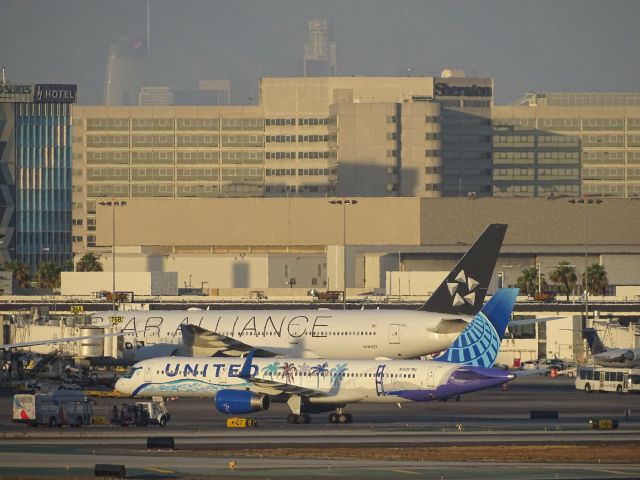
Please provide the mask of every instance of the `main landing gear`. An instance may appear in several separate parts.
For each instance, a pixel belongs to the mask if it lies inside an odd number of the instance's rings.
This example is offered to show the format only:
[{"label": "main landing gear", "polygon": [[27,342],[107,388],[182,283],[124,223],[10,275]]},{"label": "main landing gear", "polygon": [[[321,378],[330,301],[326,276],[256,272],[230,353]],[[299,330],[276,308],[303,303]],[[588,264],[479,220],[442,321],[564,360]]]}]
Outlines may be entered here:
[{"label": "main landing gear", "polygon": [[335,413],[331,413],[328,417],[329,423],[334,424],[348,424],[352,423],[353,419],[352,414],[344,413],[342,408],[338,408]]},{"label": "main landing gear", "polygon": [[296,414],[292,413],[287,416],[287,423],[292,424],[308,424],[312,421],[310,415],[306,414]]},{"label": "main landing gear", "polygon": [[287,417],[287,423],[292,424],[309,424],[311,421],[310,413],[319,413],[330,412],[335,409],[336,410],[327,417],[330,424],[351,424],[353,420],[353,415],[344,412],[344,403],[338,406],[334,405],[315,405],[303,400],[300,396],[292,396],[286,401],[292,412]]}]

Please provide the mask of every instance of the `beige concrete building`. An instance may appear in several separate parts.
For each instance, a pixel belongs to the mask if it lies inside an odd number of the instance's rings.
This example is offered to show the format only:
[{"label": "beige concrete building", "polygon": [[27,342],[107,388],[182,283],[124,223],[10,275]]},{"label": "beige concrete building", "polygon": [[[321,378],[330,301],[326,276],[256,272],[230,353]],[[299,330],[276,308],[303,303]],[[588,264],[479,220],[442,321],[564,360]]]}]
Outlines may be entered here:
[{"label": "beige concrete building", "polygon": [[[178,272],[178,286],[213,288],[259,289],[293,287],[302,289],[321,288],[340,290],[344,286],[345,270],[347,286],[361,292],[384,293],[390,287],[386,284],[387,272],[448,271],[489,223],[509,223],[509,228],[496,269],[506,285],[515,285],[523,269],[538,264],[546,275],[562,260],[574,265],[579,276],[584,270],[585,233],[584,207],[571,204],[568,199],[524,198],[431,199],[382,197],[359,198],[356,204],[339,206],[321,198],[257,199],[130,199],[128,205],[117,208],[116,224],[117,264],[119,271],[153,271]],[[611,286],[640,285],[640,202],[629,199],[607,199],[588,207],[587,262],[604,264]],[[97,241],[106,271],[111,269],[112,207],[97,206]]]},{"label": "beige concrete building", "polygon": [[[492,79],[412,77],[323,77],[319,78],[266,78],[261,81],[259,105],[202,107],[161,106],[135,107],[82,106],[73,109],[73,247],[76,252],[95,245],[95,205],[102,198],[322,197],[332,195],[437,197],[443,195],[489,194],[491,187],[490,164],[490,111],[492,91]],[[449,126],[443,132],[442,121]]]},{"label": "beige concrete building", "polygon": [[493,196],[509,196],[583,195],[612,197],[640,197],[640,93],[547,93],[543,94],[530,94],[517,105],[494,107],[492,111],[493,127]]}]

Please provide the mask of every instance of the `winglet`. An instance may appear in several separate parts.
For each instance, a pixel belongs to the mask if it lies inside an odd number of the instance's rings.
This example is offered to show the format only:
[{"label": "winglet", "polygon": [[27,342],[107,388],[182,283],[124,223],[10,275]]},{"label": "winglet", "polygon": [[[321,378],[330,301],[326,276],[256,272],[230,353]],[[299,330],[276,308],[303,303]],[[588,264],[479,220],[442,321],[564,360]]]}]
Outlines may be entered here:
[{"label": "winglet", "polygon": [[252,361],[255,353],[255,350],[253,350],[248,353],[244,363],[238,377],[247,380],[250,378],[251,374]]},{"label": "winglet", "polygon": [[511,317],[519,290],[515,288],[504,288],[498,290],[484,306],[481,311],[476,314],[473,320],[454,342],[451,347],[441,354],[435,360],[489,368],[494,366],[507,325]]},{"label": "winglet", "polygon": [[419,310],[433,312],[458,315],[474,315],[481,309],[507,229],[507,224],[490,224],[425,303]]}]

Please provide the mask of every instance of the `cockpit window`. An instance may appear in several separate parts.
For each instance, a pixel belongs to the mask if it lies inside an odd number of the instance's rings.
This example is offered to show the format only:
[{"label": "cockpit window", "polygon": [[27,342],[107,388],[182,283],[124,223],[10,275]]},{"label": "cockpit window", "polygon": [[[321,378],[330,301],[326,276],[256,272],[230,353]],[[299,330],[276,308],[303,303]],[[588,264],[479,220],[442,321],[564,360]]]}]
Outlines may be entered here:
[{"label": "cockpit window", "polygon": [[121,377],[124,378],[131,378],[135,373],[137,371],[141,369],[141,367],[132,367]]}]

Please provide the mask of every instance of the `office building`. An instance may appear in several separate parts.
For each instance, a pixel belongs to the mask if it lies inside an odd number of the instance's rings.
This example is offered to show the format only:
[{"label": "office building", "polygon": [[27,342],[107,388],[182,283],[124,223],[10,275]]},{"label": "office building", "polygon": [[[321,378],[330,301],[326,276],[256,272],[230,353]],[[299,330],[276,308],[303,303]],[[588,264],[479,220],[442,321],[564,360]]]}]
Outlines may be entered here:
[{"label": "office building", "polygon": [[138,106],[164,105],[174,105],[174,92],[172,87],[143,86],[140,89],[138,96]]},{"label": "office building", "polygon": [[229,80],[199,80],[197,90],[176,90],[174,98],[174,104],[182,106],[199,106],[230,105],[231,95],[231,85]]},{"label": "office building", "polygon": [[302,63],[302,76],[307,77],[319,77],[334,76],[338,74],[336,44],[333,38],[333,31],[331,21],[320,19],[313,19],[308,22],[308,27],[307,38],[305,42]]},{"label": "office building", "polygon": [[1,261],[16,259],[25,263],[33,272],[44,259],[62,264],[72,259],[71,217],[72,195],[72,143],[71,104],[76,101],[76,85],[60,84],[16,84],[2,83],[0,87],[0,194],[2,198],[0,210],[2,242],[0,246]]},{"label": "office building", "polygon": [[580,195],[620,197],[640,197],[640,93],[567,93],[531,93],[514,105],[493,107],[493,195],[498,196],[576,196]]},{"label": "office building", "polygon": [[105,93],[105,104],[110,106],[133,105],[138,104],[138,95],[142,86],[147,85],[148,67],[148,52],[144,42],[140,40],[133,40],[122,38],[110,46],[106,70]]}]

